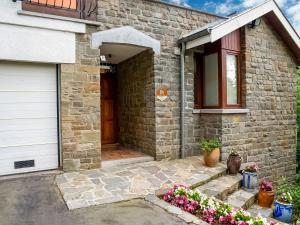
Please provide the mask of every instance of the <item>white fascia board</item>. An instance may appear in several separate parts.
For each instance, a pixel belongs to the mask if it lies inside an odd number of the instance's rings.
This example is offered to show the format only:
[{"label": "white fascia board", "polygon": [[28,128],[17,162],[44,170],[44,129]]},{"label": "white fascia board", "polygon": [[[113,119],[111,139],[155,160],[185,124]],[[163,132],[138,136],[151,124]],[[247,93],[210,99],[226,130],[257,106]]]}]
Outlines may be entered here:
[{"label": "white fascia board", "polygon": [[71,21],[54,19],[50,18],[44,18],[35,16],[27,15],[22,15],[18,13],[22,8],[21,6],[22,2],[14,2],[10,0],[0,0],[0,24],[6,24],[23,26],[39,28],[51,30],[55,30],[67,32],[78,33],[86,33],[86,25],[83,23]]},{"label": "white fascia board", "polygon": [[269,1],[257,7],[244,12],[231,19],[230,19],[219,25],[218,25],[211,30],[211,41],[214,42],[236,30],[246,25],[256,19],[261,17],[266,14],[272,11],[275,7],[277,8],[273,1]]},{"label": "white fascia board", "polygon": [[209,33],[208,35],[201,37],[191,41],[187,42],[186,47],[186,49],[191,49],[205,44],[208,43],[212,42],[211,40],[211,36]]},{"label": "white fascia board", "polygon": [[197,39],[187,42],[187,49],[193,48],[207,43],[214,42],[236,30],[246,25],[254,20],[263,16],[268,13],[273,12],[277,17],[280,21],[292,39],[300,50],[300,38],[296,31],[293,28],[274,1],[270,0],[261,4],[254,8],[248,10],[217,25],[211,29],[209,34],[205,36],[197,38]]},{"label": "white fascia board", "polygon": [[277,6],[273,11],[274,11],[275,15],[278,17],[282,24],[293,40],[300,50],[300,38],[296,31],[295,30],[292,26],[288,21],[286,18],[279,9]]}]

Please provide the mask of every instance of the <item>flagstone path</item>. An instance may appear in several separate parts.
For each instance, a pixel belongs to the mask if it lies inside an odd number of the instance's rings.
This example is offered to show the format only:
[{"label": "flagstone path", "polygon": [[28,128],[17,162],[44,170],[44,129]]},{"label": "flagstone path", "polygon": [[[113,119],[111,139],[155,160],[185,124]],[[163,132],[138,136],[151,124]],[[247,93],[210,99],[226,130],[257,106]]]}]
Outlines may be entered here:
[{"label": "flagstone path", "polygon": [[193,187],[201,185],[202,183],[220,176],[224,174],[226,170],[225,166],[221,164],[213,168],[204,167],[202,157],[197,157],[190,157],[185,159],[156,161],[129,165],[108,169],[98,169],[86,171],[69,173],[65,173],[56,177],[56,182],[68,207],[70,210],[92,206],[116,202],[129,200],[137,198],[143,198],[149,194],[154,194],[157,190],[169,188],[178,183],[183,183]]}]

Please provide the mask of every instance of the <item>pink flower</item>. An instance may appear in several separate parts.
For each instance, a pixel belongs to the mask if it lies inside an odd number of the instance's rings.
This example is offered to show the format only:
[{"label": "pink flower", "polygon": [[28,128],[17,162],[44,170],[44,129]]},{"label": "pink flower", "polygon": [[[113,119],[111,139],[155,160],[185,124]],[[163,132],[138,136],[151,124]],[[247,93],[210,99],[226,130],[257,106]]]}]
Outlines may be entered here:
[{"label": "pink flower", "polygon": [[260,184],[260,189],[263,191],[272,191],[273,190],[273,186],[272,182],[270,182],[266,180],[262,180]]},{"label": "pink flower", "polygon": [[237,224],[239,225],[248,225],[248,223],[243,221],[242,221]]},{"label": "pink flower", "polygon": [[212,208],[207,208],[209,209],[205,209],[203,212],[203,220],[211,224],[212,223],[215,221],[216,214],[216,210]]},{"label": "pink flower", "polygon": [[224,216],[220,216],[219,221],[221,224],[226,225],[231,225],[236,224],[236,221],[234,221],[234,217],[233,217],[232,213],[230,213]]},{"label": "pink flower", "polygon": [[259,168],[257,164],[255,163],[250,164],[252,165],[246,166],[245,171],[254,173],[257,172],[258,172]]},{"label": "pink flower", "polygon": [[194,214],[199,207],[199,203],[195,201],[191,200],[193,201],[188,201],[184,206],[184,210],[193,214]]}]

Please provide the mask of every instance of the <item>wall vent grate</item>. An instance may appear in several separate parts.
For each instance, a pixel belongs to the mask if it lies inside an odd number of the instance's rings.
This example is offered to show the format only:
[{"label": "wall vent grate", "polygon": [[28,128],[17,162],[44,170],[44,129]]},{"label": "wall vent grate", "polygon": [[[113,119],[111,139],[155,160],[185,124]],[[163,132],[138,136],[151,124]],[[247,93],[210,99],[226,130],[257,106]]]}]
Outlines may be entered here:
[{"label": "wall vent grate", "polygon": [[35,167],[35,161],[33,160],[29,160],[25,161],[18,161],[14,162],[14,167],[15,169],[19,169],[26,168]]}]

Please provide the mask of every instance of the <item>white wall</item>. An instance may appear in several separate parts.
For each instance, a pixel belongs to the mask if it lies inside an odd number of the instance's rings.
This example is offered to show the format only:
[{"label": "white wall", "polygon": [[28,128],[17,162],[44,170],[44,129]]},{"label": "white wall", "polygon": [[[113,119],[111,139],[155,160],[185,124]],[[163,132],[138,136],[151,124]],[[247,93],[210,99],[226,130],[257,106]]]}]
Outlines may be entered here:
[{"label": "white wall", "polygon": [[21,2],[12,2],[12,0],[0,0],[0,60],[24,61],[31,62],[58,63],[75,63],[75,49],[76,45],[75,40],[75,33],[85,33],[86,29],[86,25],[83,23],[47,18],[17,14],[21,9]]}]

